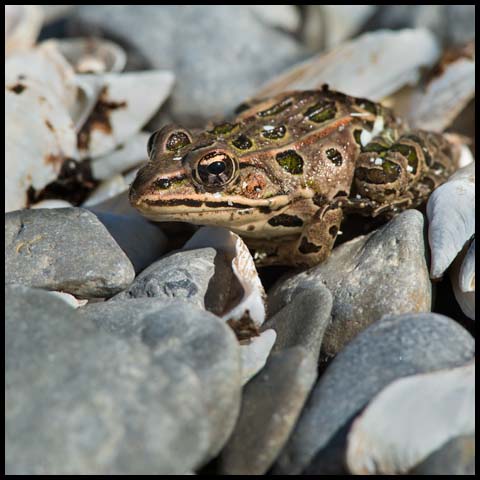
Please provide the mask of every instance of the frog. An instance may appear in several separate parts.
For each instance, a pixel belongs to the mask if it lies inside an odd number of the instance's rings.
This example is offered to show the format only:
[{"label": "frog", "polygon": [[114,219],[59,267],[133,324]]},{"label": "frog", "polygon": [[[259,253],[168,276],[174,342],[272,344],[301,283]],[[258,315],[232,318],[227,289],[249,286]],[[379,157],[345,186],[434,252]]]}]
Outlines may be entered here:
[{"label": "frog", "polygon": [[257,266],[281,265],[295,267],[311,267],[326,260],[332,250],[343,221],[351,214],[388,219],[408,208],[416,208],[426,200],[431,192],[446,180],[458,166],[460,150],[446,135],[412,128],[390,109],[380,103],[342,93],[325,86],[317,90],[290,91],[268,98],[257,99],[243,103],[229,117],[206,125],[203,129],[189,129],[173,124],[167,125],[154,132],[148,140],[148,162],[140,168],[129,190],[129,199],[133,207],[150,220],[160,222],[177,222],[224,227],[241,236],[252,252]]}]

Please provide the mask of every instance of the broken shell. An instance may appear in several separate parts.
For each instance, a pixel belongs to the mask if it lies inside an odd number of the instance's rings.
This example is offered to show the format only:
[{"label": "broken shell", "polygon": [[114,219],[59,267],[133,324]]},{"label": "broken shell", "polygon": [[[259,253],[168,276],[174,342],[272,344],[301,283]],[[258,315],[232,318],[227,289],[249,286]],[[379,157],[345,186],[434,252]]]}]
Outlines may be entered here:
[{"label": "broken shell", "polygon": [[473,241],[469,248],[465,247],[464,251],[461,252],[454,261],[450,273],[450,279],[452,284],[452,288],[456,299],[463,313],[472,320],[475,320],[475,242]]},{"label": "broken shell", "polygon": [[277,334],[272,328],[264,331],[257,337],[252,337],[249,343],[241,345],[240,351],[242,371],[242,385],[244,385],[264,367],[275,342]]},{"label": "broken shell", "polygon": [[454,437],[474,433],[475,429],[474,413],[475,405],[475,364],[472,362],[462,367],[425,374],[420,374],[402,378],[391,383],[378,394],[355,421],[348,435],[346,459],[350,472],[356,474],[398,474],[405,473],[432,453]]},{"label": "broken shell", "polygon": [[65,160],[77,157],[76,134],[67,108],[75,102],[77,90],[73,71],[54,45],[46,43],[36,48],[8,57],[5,63],[5,116],[8,120],[5,129],[6,145],[5,149],[6,159],[5,177],[6,193],[6,212],[26,207],[28,203],[27,193],[30,188],[41,190],[49,183],[56,179]]},{"label": "broken shell", "polygon": [[5,127],[5,211],[17,210],[26,207],[28,203],[27,193],[30,188],[41,190],[49,183],[57,178],[62,165],[66,159],[76,157],[76,136],[72,122],[65,106],[58,98],[45,89],[40,89],[31,84],[25,82],[12,85],[7,85],[5,91],[5,116],[8,120]]},{"label": "broken shell", "polygon": [[112,42],[101,38],[69,38],[54,41],[62,54],[72,66],[76,73],[95,73],[120,72],[124,69],[127,59],[124,49]]},{"label": "broken shell", "polygon": [[330,48],[337,45],[359,31],[364,22],[375,12],[376,7],[372,5],[304,5],[306,11],[304,16],[303,37],[309,46],[316,49]]},{"label": "broken shell", "polygon": [[126,172],[148,160],[147,150],[146,147],[150,134],[145,132],[140,132],[132,137],[123,144],[118,145],[115,150],[108,154],[93,160],[91,164],[92,174],[95,179],[100,180],[105,180],[118,173]]},{"label": "broken shell", "polygon": [[428,234],[431,251],[431,266],[430,275],[432,279],[440,278],[467,242],[475,234],[475,162],[462,168],[452,175],[448,181],[436,189],[431,195],[427,204],[427,216],[429,220],[429,227]]},{"label": "broken shell", "polygon": [[82,207],[90,207],[97,204],[105,201],[115,196],[124,191],[128,190],[128,185],[125,181],[124,177],[120,174],[117,174],[106,180],[103,182],[94,190],[86,201],[82,205]]},{"label": "broken shell", "polygon": [[460,279],[459,286],[462,292],[475,292],[475,238],[471,244],[463,261],[460,270]]},{"label": "broken shell", "polygon": [[74,123],[76,132],[78,133],[96,106],[98,99],[103,87],[103,83],[102,79],[95,76],[91,76],[87,77],[82,75],[76,75],[75,79],[77,88],[77,94],[76,101],[70,106],[69,111],[71,117]]},{"label": "broken shell", "polygon": [[57,208],[69,208],[73,207],[73,205],[67,201],[58,199],[46,199],[48,200],[43,200],[31,206],[30,208],[35,209],[44,209]]},{"label": "broken shell", "polygon": [[429,82],[426,87],[418,87],[413,91],[408,99],[404,99],[407,105],[406,118],[414,127],[431,131],[441,132],[447,128],[475,95],[475,67],[474,44],[470,45],[460,51],[455,59],[451,58],[452,54],[448,52],[444,55],[443,61],[436,67],[437,74]]},{"label": "broken shell", "polygon": [[294,33],[299,30],[301,21],[299,11],[292,5],[249,5],[245,7],[250,9],[254,15],[261,19],[268,26],[275,28],[280,28]]},{"label": "broken shell", "polygon": [[111,152],[120,144],[125,142],[142,128],[158,109],[168,96],[173,86],[174,76],[170,71],[152,71],[121,73],[111,73],[97,76],[103,80],[103,88],[94,109],[80,130],[78,136],[78,146],[81,158],[94,158]]},{"label": "broken shell", "polygon": [[48,291],[48,294],[59,298],[75,309],[76,309],[85,305],[88,303],[88,299],[78,299],[74,296],[70,294],[65,292],[55,291]]},{"label": "broken shell", "polygon": [[[355,96],[364,97],[378,101],[409,83],[417,83],[421,68],[430,67],[437,61],[440,51],[433,34],[423,29],[405,29],[397,31],[382,30],[362,35],[333,49],[327,53],[323,53],[295,66],[263,87],[254,97],[259,98],[274,95],[289,90],[300,90],[317,89],[326,83],[333,89]],[[397,61],[402,58],[402,62]]]},{"label": "broken shell", "polygon": [[15,52],[27,50],[34,45],[42,25],[43,15],[39,5],[5,5],[5,55],[8,56]]},{"label": "broken shell", "polygon": [[247,319],[253,323],[253,329],[261,326],[265,319],[265,293],[257,272],[252,256],[242,239],[237,235],[226,229],[218,227],[201,227],[185,245],[183,249],[193,249],[207,247],[212,247],[223,253],[231,262],[231,268],[243,291],[240,300],[236,299],[231,303],[225,306],[225,313],[221,316],[225,321],[238,322]]},{"label": "broken shell", "polygon": [[38,90],[47,91],[68,108],[75,103],[77,95],[77,87],[74,73],[72,68],[60,53],[53,42],[47,41],[37,47],[25,52],[18,53],[7,58],[5,65],[5,85],[11,85],[22,84],[35,85]]}]

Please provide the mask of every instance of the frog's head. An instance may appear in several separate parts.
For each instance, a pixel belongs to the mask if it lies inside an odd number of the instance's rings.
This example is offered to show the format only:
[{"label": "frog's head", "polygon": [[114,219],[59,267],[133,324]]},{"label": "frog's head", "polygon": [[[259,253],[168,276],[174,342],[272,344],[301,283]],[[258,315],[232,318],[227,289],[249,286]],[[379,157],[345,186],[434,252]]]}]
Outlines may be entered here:
[{"label": "frog's head", "polygon": [[223,124],[209,131],[199,132],[191,132],[183,128],[172,125],[160,129],[151,136],[148,143],[149,162],[140,169],[131,187],[129,196],[131,204],[148,218],[157,221],[181,221],[198,224],[213,224],[240,230],[254,230],[253,224],[270,218],[272,212],[287,204],[289,200],[268,164],[257,155],[246,155],[242,150],[243,145],[238,142],[238,136],[232,141],[223,132],[230,128],[231,124]]}]

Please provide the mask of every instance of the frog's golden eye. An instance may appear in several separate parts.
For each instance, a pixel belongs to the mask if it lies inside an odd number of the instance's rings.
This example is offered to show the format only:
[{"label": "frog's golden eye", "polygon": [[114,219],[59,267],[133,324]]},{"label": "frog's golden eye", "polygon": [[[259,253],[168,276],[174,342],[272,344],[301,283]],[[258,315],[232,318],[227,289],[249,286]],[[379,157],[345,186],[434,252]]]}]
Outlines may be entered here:
[{"label": "frog's golden eye", "polygon": [[153,133],[148,140],[147,150],[150,159],[154,158],[157,153],[177,152],[182,148],[192,142],[191,134],[187,130],[175,125],[168,125]]},{"label": "frog's golden eye", "polygon": [[196,179],[205,187],[211,189],[222,187],[232,181],[235,176],[237,169],[236,162],[229,156],[225,153],[221,152],[211,152],[200,159],[196,166],[195,173]]}]

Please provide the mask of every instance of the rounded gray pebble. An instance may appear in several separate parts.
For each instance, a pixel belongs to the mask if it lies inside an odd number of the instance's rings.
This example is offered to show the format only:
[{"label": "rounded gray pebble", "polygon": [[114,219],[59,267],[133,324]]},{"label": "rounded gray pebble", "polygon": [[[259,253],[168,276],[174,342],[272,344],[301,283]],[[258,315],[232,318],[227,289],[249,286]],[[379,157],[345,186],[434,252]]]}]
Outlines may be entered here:
[{"label": "rounded gray pebble", "polygon": [[5,282],[53,290],[58,290],[86,298],[111,296],[125,288],[133,281],[135,273],[131,262],[103,225],[92,212],[78,208],[63,208],[59,209],[41,209],[16,211],[5,214]]},{"label": "rounded gray pebble", "polygon": [[220,472],[224,475],[262,475],[267,471],[288,439],[317,375],[317,360],[303,347],[292,347],[271,355],[265,366],[244,388],[240,415],[234,431],[220,457]]},{"label": "rounded gray pebble", "polygon": [[276,340],[272,352],[278,352],[291,347],[297,346],[301,346],[311,353],[314,358],[318,359],[323,337],[326,329],[331,320],[332,296],[328,289],[320,285],[321,286],[300,292],[293,298],[291,302],[273,316],[264,324],[263,329],[273,328],[277,334]]},{"label": "rounded gray pebble", "polygon": [[211,279],[215,272],[215,263],[216,251],[212,248],[204,248],[195,250],[172,253],[152,264],[138,275],[132,284],[110,300],[124,300],[134,298],[152,297],[165,300],[183,300],[203,308],[205,304],[205,296]]},{"label": "rounded gray pebble", "polygon": [[5,382],[6,404],[5,412],[6,474],[46,474],[84,475],[91,474],[181,474],[187,469],[198,467],[205,457],[209,444],[210,433],[204,404],[198,401],[204,388],[194,370],[173,356],[153,358],[150,349],[137,340],[125,340],[101,331],[61,300],[39,290],[11,286],[6,288],[6,334],[9,339],[6,346],[6,373]]},{"label": "rounded gray pebble", "polygon": [[368,401],[393,380],[410,375],[463,365],[474,356],[474,340],[466,330],[449,318],[436,314],[407,314],[385,317],[362,332],[332,361],[312,391],[295,429],[273,470],[277,474],[299,474],[310,465],[308,473],[321,473],[327,463],[331,469],[343,471],[342,458],[334,459],[331,455],[334,448],[343,452],[345,436],[348,432],[347,427]]},{"label": "rounded gray pebble", "polygon": [[241,371],[239,345],[233,332],[227,324],[214,315],[187,303],[172,301],[166,302],[157,298],[139,298],[141,299],[119,300],[88,305],[78,310],[80,315],[93,321],[101,328],[120,337],[140,339],[149,348],[155,358],[166,354],[173,355],[191,368],[199,378],[203,387],[202,392],[197,397],[197,401],[204,402],[205,410],[204,417],[208,420],[211,433],[207,459],[216,455],[229,436],[235,423],[240,406],[241,384]]},{"label": "rounded gray pebble", "polygon": [[269,311],[274,313],[293,300],[300,291],[326,286],[333,295],[332,319],[324,335],[322,346],[322,353],[327,356],[334,356],[362,330],[386,314],[400,314],[408,312],[428,312],[431,307],[431,286],[428,269],[426,264],[423,228],[424,223],[422,214],[415,210],[407,210],[376,231],[343,244],[336,248],[325,262],[306,271],[278,283],[273,289],[269,297]]}]

